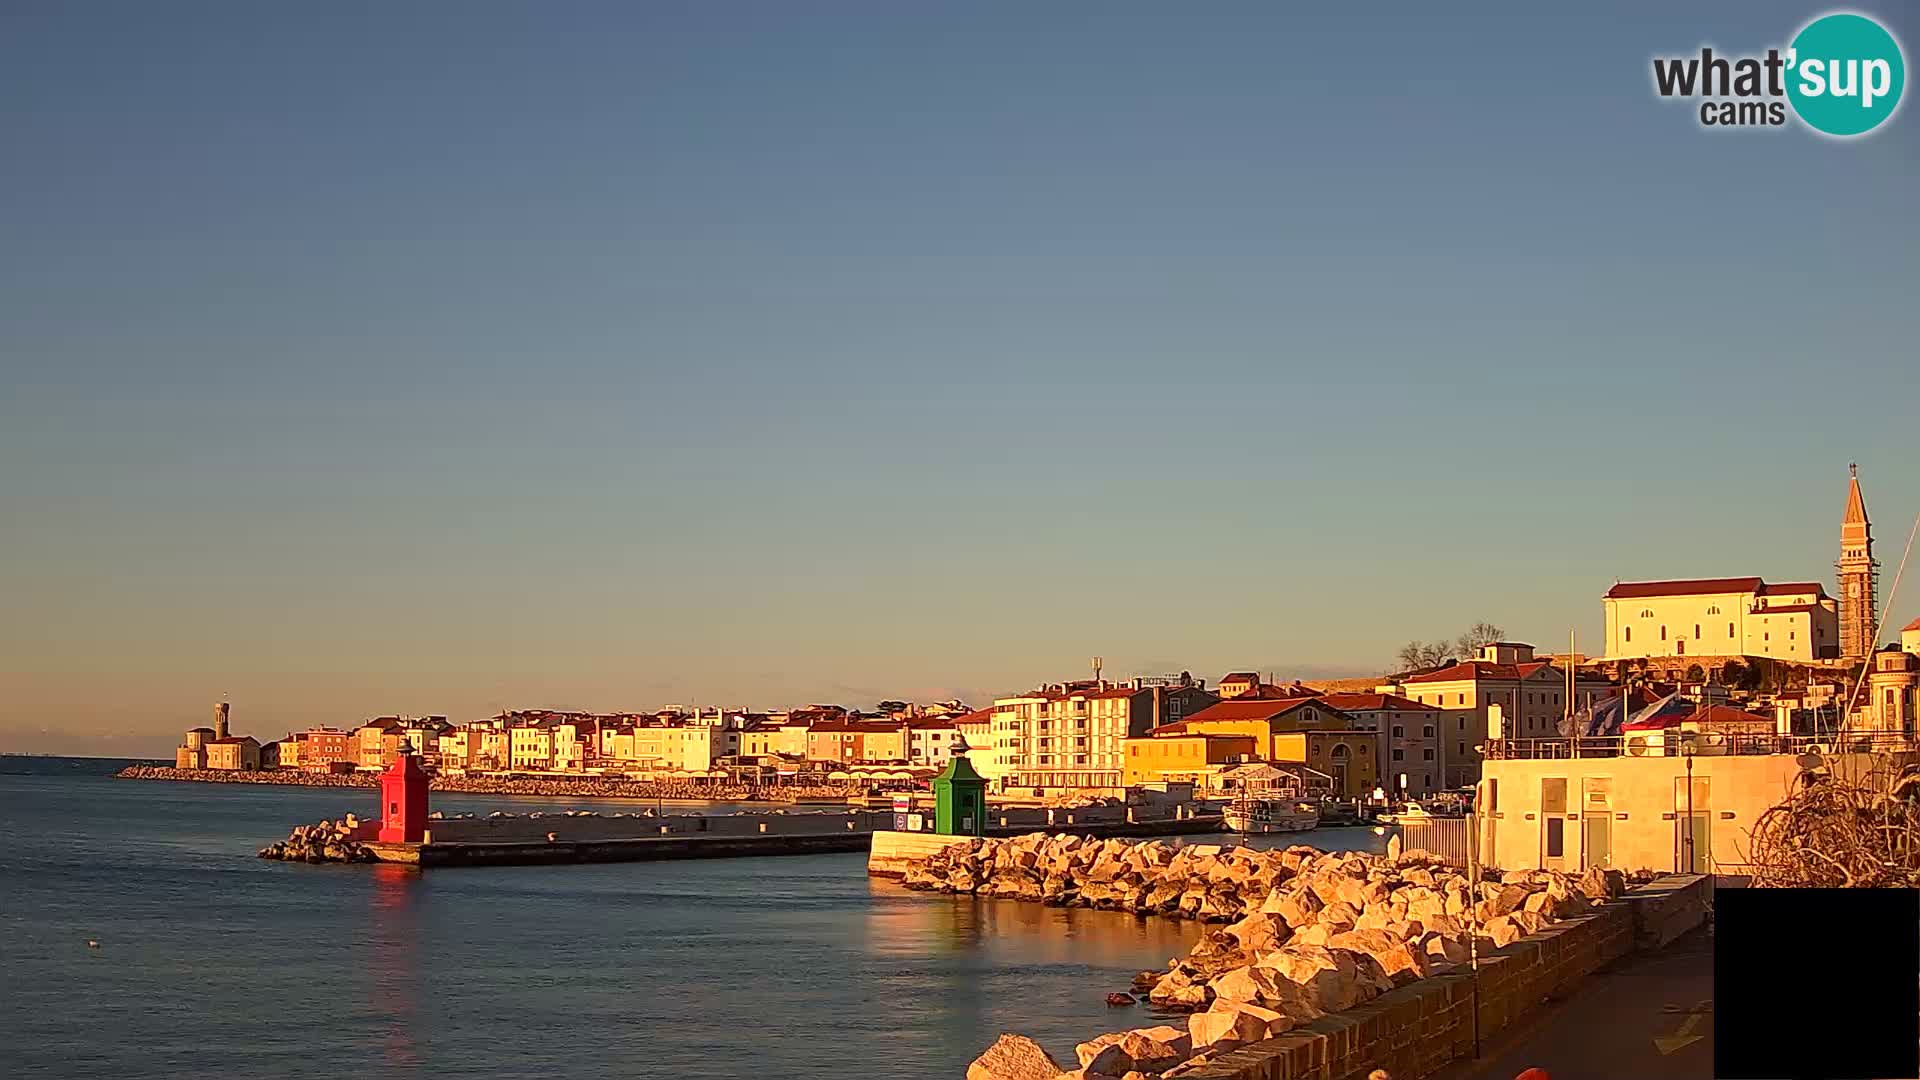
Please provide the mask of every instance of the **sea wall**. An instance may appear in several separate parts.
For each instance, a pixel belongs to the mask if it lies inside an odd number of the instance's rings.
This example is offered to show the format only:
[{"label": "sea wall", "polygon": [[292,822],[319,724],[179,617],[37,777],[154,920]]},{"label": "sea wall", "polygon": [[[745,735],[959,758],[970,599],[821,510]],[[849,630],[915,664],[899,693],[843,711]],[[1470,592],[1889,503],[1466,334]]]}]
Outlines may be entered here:
[{"label": "sea wall", "polygon": [[[1495,1028],[1633,946],[1636,920],[1619,871],[1592,871],[1579,878],[1544,870],[1492,875],[1477,884],[1424,851],[1386,857],[1292,847],[1283,852],[1036,835],[1003,841],[969,840],[919,857],[890,840],[882,857],[903,866],[907,887],[1187,918],[1221,924],[1165,972],[1141,972],[1134,985],[1162,1009],[1191,1011],[1187,1023],[1102,1034],[1077,1047],[1078,1065],[1090,1076],[1142,1071],[1174,1076],[1339,1078],[1386,1066],[1396,1076],[1416,1077],[1458,1054],[1456,1034],[1473,1026],[1456,987],[1475,952],[1495,962],[1480,965],[1481,1021]],[[970,1080],[1065,1071],[1028,1039],[1007,1034],[969,1067]]]},{"label": "sea wall", "polygon": [[646,816],[579,814],[508,815],[470,818],[438,818],[428,822],[428,843],[520,843],[545,842],[550,833],[557,841],[582,842],[688,835],[777,835],[866,834],[891,823],[891,814],[871,811],[838,813],[762,813]]},{"label": "sea wall", "polygon": [[[1400,1080],[1416,1080],[1473,1053],[1475,976],[1471,970],[1446,973],[1393,991],[1359,1007],[1306,1024],[1276,1037],[1232,1050],[1187,1075],[1189,1080],[1365,1080],[1378,1069]],[[1582,979],[1624,955],[1648,946],[1648,924],[1691,929],[1700,925],[1712,887],[1711,879],[1700,876],[1669,876],[1627,891],[1624,904],[1607,906],[1540,931],[1480,958],[1478,974],[1479,1030],[1484,1043],[1550,999],[1571,992]]]},{"label": "sea wall", "polygon": [[[430,790],[439,792],[579,798],[657,800],[776,801],[813,800],[843,801],[863,788],[840,785],[785,785],[758,787],[749,785],[686,780],[643,781],[584,776],[513,779],[502,776],[435,776],[430,779]],[[376,789],[379,773],[371,772],[337,774],[291,769],[251,771],[181,769],[157,766],[129,766],[114,774],[117,778],[189,782],[259,784],[311,787]]]}]

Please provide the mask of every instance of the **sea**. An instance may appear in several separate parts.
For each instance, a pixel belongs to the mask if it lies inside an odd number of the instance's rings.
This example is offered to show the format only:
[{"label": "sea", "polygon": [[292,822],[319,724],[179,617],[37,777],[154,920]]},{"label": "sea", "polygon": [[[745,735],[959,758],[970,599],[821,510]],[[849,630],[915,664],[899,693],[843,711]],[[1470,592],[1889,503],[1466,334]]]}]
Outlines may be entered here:
[{"label": "sea", "polygon": [[[1003,1031],[1032,1035],[1069,1066],[1075,1044],[1102,1032],[1157,1022],[1145,1007],[1109,1008],[1104,996],[1190,949],[1200,928],[1182,921],[914,892],[866,876],[863,853],[572,866],[413,870],[386,865],[307,865],[260,860],[255,853],[297,824],[375,810],[372,791],[116,780],[110,774],[125,763],[88,759],[0,757],[0,1056],[9,1077],[471,1077],[567,1080],[574,1078],[954,1078]],[[443,811],[633,809],[628,802],[437,794],[432,805]],[[1330,849],[1378,850],[1372,831],[1343,829],[1286,838]]]}]

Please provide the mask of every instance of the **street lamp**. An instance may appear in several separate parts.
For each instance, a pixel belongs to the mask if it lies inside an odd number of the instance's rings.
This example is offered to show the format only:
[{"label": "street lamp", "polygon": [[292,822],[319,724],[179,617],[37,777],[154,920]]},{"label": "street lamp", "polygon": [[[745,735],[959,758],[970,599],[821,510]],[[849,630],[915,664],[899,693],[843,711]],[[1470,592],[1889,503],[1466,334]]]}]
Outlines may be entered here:
[{"label": "street lamp", "polygon": [[1686,814],[1682,833],[1685,857],[1684,873],[1694,873],[1696,868],[1695,849],[1695,821],[1692,796],[1693,762],[1695,751],[1695,732],[1681,732],[1680,749],[1685,764]]}]

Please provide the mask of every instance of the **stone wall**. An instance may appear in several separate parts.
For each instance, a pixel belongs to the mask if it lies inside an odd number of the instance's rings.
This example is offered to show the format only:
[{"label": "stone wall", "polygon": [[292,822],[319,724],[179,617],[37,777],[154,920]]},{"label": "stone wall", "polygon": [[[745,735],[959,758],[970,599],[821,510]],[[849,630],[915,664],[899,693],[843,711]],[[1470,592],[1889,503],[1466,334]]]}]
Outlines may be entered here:
[{"label": "stone wall", "polygon": [[[1362,1006],[1321,1019],[1271,1039],[1235,1050],[1191,1075],[1196,1080],[1364,1080],[1373,1069],[1384,1069],[1397,1080],[1414,1080],[1473,1053],[1474,974],[1464,971],[1436,976],[1387,993]],[[1711,878],[1679,875],[1659,878],[1628,893],[1626,905],[1610,905],[1531,935],[1480,959],[1480,1037],[1483,1044],[1550,997],[1564,994],[1597,969],[1638,949],[1656,948],[1701,924],[1712,892]]]},{"label": "stone wall", "polygon": [[860,810],[846,813],[756,813],[717,815],[671,815],[555,814],[462,818],[439,818],[428,821],[429,843],[544,843],[550,832],[559,841],[586,842],[666,836],[697,835],[735,836],[762,835],[865,834],[891,823],[890,813]]}]

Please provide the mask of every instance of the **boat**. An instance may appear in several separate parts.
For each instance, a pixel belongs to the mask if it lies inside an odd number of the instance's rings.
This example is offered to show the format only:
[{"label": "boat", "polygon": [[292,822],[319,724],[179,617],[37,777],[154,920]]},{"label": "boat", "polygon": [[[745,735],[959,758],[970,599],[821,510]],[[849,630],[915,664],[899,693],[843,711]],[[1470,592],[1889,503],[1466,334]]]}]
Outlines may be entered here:
[{"label": "boat", "polygon": [[1310,831],[1320,825],[1320,811],[1317,802],[1290,798],[1247,796],[1235,800],[1223,809],[1223,821],[1230,830],[1251,835]]}]

